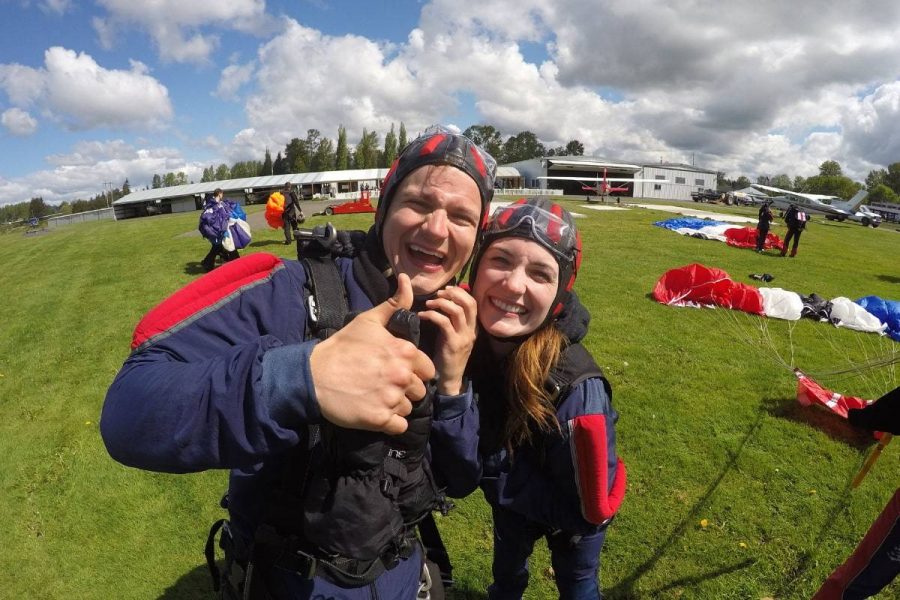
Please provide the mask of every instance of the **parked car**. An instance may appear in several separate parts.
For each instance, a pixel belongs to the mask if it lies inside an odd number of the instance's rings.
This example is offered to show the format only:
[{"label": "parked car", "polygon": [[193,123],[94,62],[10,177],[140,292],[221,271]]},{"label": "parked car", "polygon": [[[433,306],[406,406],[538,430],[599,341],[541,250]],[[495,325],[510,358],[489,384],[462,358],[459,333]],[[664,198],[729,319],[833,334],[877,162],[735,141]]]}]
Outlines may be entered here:
[{"label": "parked car", "polygon": [[338,204],[328,205],[324,210],[324,214],[330,216],[336,214],[375,213],[376,209],[371,203],[368,194],[365,194],[358,199]]},{"label": "parked car", "polygon": [[691,197],[694,202],[716,202],[724,199],[725,194],[711,189],[709,189],[696,191],[691,193]]}]

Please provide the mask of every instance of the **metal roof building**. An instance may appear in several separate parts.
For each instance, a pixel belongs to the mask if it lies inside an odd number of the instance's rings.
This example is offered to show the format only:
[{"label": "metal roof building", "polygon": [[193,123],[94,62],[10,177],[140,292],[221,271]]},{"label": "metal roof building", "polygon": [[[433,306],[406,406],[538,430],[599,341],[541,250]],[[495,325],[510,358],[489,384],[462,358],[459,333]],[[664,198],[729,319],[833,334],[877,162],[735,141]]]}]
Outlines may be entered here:
[{"label": "metal roof building", "polygon": [[[288,183],[293,184],[304,198],[320,196],[342,199],[355,198],[362,187],[367,184],[373,190],[372,197],[377,197],[382,182],[389,169],[385,168],[299,173],[224,180],[135,191],[113,202],[116,220],[122,219],[178,212],[187,212],[201,209],[204,196],[220,187],[228,198],[248,204],[264,201],[272,191],[281,189]],[[507,187],[516,187],[521,185],[520,171],[510,167],[498,167],[497,179]]]}]

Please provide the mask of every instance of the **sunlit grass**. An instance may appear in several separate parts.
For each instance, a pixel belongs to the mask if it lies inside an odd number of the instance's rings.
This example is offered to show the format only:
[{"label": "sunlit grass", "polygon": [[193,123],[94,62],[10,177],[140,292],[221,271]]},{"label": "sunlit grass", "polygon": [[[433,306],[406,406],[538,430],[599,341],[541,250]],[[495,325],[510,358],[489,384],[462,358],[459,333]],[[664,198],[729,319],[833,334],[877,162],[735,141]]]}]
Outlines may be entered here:
[{"label": "sunlit grass", "polygon": [[[782,259],[681,236],[650,225],[671,215],[653,211],[595,212],[570,199],[565,204],[586,216],[578,221],[584,237],[585,261],[576,288],[594,316],[586,342],[611,380],[619,413],[619,450],[629,468],[629,493],[608,535],[602,563],[602,585],[610,598],[808,598],[830,571],[851,551],[896,488],[899,448],[891,444],[861,487],[849,492],[848,485],[871,446],[871,439],[824,412],[801,407],[794,401],[795,382],[786,365],[824,374],[822,382],[842,392],[873,398],[899,384],[896,367],[828,375],[874,358],[895,355],[900,343],[807,320],[792,324],[727,311],[672,308],[657,304],[647,296],[663,271],[695,261],[724,269],[736,280],[754,284],[748,274],[768,272],[777,278],[770,285],[826,297],[875,295],[899,300],[897,260],[900,235],[890,224],[873,231],[854,224],[813,222],[804,234],[798,259]],[[96,425],[105,391],[128,352],[132,328],[141,315],[174,290],[199,276],[198,264],[208,247],[199,237],[184,234],[196,229],[197,212],[135,220],[75,225],[32,236],[0,235],[0,287],[4,292],[0,332],[0,526],[0,596],[14,598],[212,598],[202,552],[208,525],[224,514],[217,504],[228,480],[225,472],[173,476],[127,469],[107,457]],[[439,522],[454,560],[457,598],[479,597],[490,580],[491,529],[488,509],[477,492]],[[528,598],[555,597],[546,550],[538,544]],[[250,252],[265,251],[289,257],[294,248],[281,245],[281,231],[256,228]],[[341,227],[364,228],[372,216],[331,217]],[[751,214],[754,210],[701,206]]]}]

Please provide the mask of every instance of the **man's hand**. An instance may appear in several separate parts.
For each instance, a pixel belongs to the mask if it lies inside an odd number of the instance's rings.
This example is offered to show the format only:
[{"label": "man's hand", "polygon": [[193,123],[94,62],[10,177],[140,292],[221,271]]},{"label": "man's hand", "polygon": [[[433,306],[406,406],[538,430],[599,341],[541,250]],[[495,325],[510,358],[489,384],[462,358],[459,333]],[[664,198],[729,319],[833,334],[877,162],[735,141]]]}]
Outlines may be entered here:
[{"label": "man's hand", "polygon": [[437,292],[437,297],[426,302],[427,310],[419,313],[419,318],[434,323],[440,331],[435,352],[435,365],[439,375],[437,392],[443,395],[454,395],[462,393],[462,381],[465,369],[476,338],[477,314],[477,303],[469,293],[457,286],[449,286]]},{"label": "man's hand", "polygon": [[342,427],[378,431],[393,435],[401,433],[407,429],[406,417],[412,410],[411,402],[421,400],[426,390],[423,381],[433,379],[436,370],[430,359],[410,342],[393,336],[385,327],[394,312],[401,308],[410,309],[413,299],[412,287],[408,276],[401,274],[398,278],[398,289],[394,296],[383,303],[359,315],[331,337],[317,344],[310,355],[310,367],[321,413],[326,420]]}]

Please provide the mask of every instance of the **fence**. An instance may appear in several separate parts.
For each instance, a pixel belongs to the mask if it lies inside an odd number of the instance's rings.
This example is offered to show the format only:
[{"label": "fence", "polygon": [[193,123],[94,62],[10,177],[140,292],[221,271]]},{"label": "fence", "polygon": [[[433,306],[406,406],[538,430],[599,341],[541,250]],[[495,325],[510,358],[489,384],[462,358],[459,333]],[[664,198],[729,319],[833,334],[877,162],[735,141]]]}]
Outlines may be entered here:
[{"label": "fence", "polygon": [[105,220],[114,220],[114,208],[105,208],[101,209],[47,218],[47,227],[54,228],[75,223]]}]

